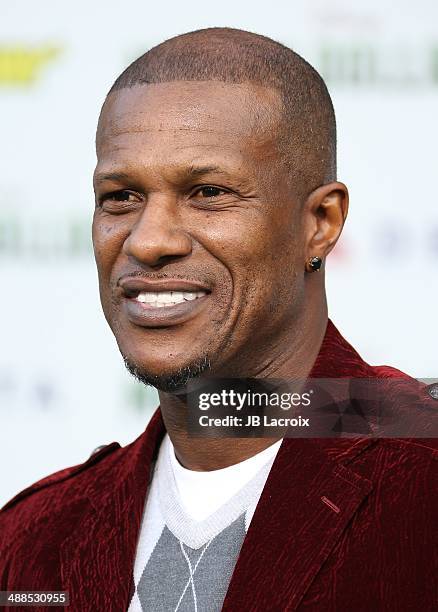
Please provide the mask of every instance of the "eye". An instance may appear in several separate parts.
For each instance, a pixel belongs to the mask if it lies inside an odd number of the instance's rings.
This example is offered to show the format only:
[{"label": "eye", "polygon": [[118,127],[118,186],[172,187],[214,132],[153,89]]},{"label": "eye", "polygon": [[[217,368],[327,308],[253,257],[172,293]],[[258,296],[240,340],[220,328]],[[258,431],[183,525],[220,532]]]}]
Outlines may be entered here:
[{"label": "eye", "polygon": [[116,214],[126,212],[133,210],[133,205],[137,204],[141,200],[139,195],[127,190],[118,190],[110,193],[102,194],[98,199],[97,205],[102,211]]},{"label": "eye", "polygon": [[227,193],[224,189],[214,186],[213,186],[206,185],[201,187],[196,190],[194,195],[201,194],[203,198],[212,198],[217,197],[225,193]]},{"label": "eye", "polygon": [[134,194],[126,190],[119,190],[121,191],[112,192],[104,195],[99,199],[100,203],[107,201],[125,202],[130,201],[137,201],[133,198],[137,197]]}]

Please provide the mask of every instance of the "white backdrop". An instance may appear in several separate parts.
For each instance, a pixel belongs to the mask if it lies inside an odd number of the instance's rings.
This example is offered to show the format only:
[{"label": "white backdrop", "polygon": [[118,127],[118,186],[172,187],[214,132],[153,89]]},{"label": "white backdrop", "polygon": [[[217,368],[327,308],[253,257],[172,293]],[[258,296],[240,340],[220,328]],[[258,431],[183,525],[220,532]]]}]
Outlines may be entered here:
[{"label": "white backdrop", "polygon": [[0,7],[0,115],[1,119],[0,228],[1,315],[0,320],[0,505],[23,487],[57,469],[84,461],[96,446],[116,440],[126,444],[142,432],[156,403],[156,393],[133,382],[125,371],[114,340],[101,315],[90,235],[93,200],[91,177],[94,166],[94,136],[96,120],[105,95],[113,80],[130,61],[161,40],[185,31],[213,25],[239,27],[268,35],[294,48],[324,74],[334,101],[338,124],[339,178],[351,188],[351,210],[344,237],[328,263],[328,293],[331,318],[368,361],[394,365],[417,377],[437,377],[438,219],[436,185],[438,126],[438,5],[432,0],[369,0],[343,1],[291,0],[269,2],[224,0],[220,3],[123,0],[60,2],[56,0],[18,1]]}]

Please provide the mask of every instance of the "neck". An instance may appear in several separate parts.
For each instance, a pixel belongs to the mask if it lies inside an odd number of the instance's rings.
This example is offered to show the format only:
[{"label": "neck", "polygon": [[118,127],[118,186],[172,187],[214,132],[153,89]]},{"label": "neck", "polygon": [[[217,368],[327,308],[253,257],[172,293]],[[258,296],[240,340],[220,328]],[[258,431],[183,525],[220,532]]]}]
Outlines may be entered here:
[{"label": "neck", "polygon": [[[187,404],[180,398],[169,393],[159,392],[160,406],[164,424],[175,449],[176,456],[182,465],[188,469],[199,471],[209,471],[224,468],[247,459],[268,447],[283,437],[269,438],[200,438],[190,437],[187,432]],[[314,364],[324,337],[327,324],[327,310],[325,306],[300,325],[296,324],[275,343],[266,348],[256,369],[252,363],[248,364],[248,371],[257,371],[256,378],[306,378]]]}]

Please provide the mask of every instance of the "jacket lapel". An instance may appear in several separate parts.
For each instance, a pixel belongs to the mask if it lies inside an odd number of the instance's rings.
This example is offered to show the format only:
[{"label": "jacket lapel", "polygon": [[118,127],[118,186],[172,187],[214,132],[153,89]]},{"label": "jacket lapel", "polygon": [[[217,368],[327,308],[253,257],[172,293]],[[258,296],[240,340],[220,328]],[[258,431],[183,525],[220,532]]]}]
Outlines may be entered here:
[{"label": "jacket lapel", "polygon": [[[372,489],[372,483],[344,465],[365,448],[376,443],[371,439],[327,439],[285,438],[272,467],[242,547],[224,602],[223,612],[232,612],[241,609],[254,611],[277,610],[296,610],[310,585],[359,507]],[[360,377],[372,376],[372,370],[343,338],[329,320],[324,340],[309,377],[322,378],[353,376]]]},{"label": "jacket lapel", "polygon": [[[62,584],[64,589],[69,592],[72,609],[84,612],[95,612],[99,610],[120,612],[127,609],[133,592],[133,569],[145,498],[150,478],[155,452],[159,447],[164,431],[161,415],[157,410],[143,435],[129,447],[126,458],[111,470],[111,481],[107,483],[103,482],[96,482],[96,490],[83,499],[84,508],[81,521],[75,531],[60,546]],[[107,496],[102,496],[102,488],[106,488],[108,492]]]},{"label": "jacket lapel", "polygon": [[285,439],[275,460],[240,553],[224,603],[223,610],[227,612],[238,610],[295,610],[299,604],[309,586],[359,506],[372,489],[371,483],[331,458],[315,439]]}]

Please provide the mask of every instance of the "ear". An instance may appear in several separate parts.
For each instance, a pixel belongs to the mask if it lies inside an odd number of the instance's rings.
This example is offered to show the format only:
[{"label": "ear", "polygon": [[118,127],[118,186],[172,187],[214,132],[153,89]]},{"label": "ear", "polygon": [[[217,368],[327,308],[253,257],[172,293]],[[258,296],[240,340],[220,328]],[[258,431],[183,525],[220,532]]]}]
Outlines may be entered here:
[{"label": "ear", "polygon": [[304,215],[305,251],[306,262],[312,257],[318,256],[324,261],[326,257],[334,247],[341,233],[348,211],[349,196],[347,187],[343,183],[333,182],[318,188],[309,195],[305,203],[303,211]]}]

